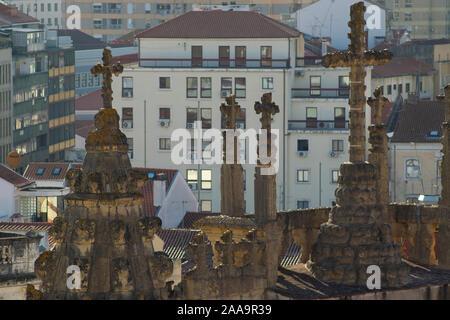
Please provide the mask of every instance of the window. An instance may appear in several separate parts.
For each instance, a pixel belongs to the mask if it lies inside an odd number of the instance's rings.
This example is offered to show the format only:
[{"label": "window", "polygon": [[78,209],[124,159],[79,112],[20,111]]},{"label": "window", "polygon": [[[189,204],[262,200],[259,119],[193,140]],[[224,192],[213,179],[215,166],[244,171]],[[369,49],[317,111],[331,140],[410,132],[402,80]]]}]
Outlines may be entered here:
[{"label": "window", "polygon": [[194,128],[194,122],[199,120],[198,117],[196,108],[187,108],[186,111],[186,128]]},{"label": "window", "polygon": [[310,76],[310,95],[313,96],[319,96],[321,95],[321,91],[316,89],[319,88],[320,90],[321,86],[321,76]]},{"label": "window", "polygon": [[235,78],[235,92],[236,98],[245,98],[246,96],[246,78]]},{"label": "window", "polygon": [[297,170],[297,182],[309,182],[309,170],[301,169],[299,170]]},{"label": "window", "polygon": [[437,160],[436,165],[436,176],[437,178],[441,178],[442,166],[442,160],[440,159],[441,160]]},{"label": "window", "polygon": [[122,97],[128,98],[132,98],[133,96],[133,78],[131,77],[122,77]]},{"label": "window", "polygon": [[191,49],[191,54],[192,62],[191,62],[193,67],[202,67],[202,61],[203,58],[202,53],[202,46],[192,46]]},{"label": "window", "polygon": [[309,128],[316,128],[317,126],[317,108],[315,107],[307,107],[306,110],[306,127]]},{"label": "window", "polygon": [[212,210],[212,201],[210,200],[201,200],[201,212],[211,212]]},{"label": "window", "polygon": [[404,16],[404,20],[407,21],[412,21],[412,14],[410,13],[405,13]]},{"label": "window", "polygon": [[165,107],[161,107],[160,109],[159,107],[159,120],[170,120],[170,108]]},{"label": "window", "polygon": [[405,175],[406,175],[406,179],[412,179],[419,178],[420,176],[420,165],[419,160],[415,159],[409,159],[405,161],[406,166],[406,170]]},{"label": "window", "polygon": [[212,125],[212,120],[211,122],[212,116],[212,109],[210,108],[201,108],[201,113],[202,129],[210,129]]},{"label": "window", "polygon": [[332,181],[330,182],[334,183],[338,183],[339,174],[339,170],[332,170]]},{"label": "window", "polygon": [[393,15],[393,21],[398,21],[399,19],[400,13],[398,12],[394,12]]},{"label": "window", "polygon": [[202,169],[201,172],[201,189],[204,190],[211,190],[212,188],[212,170],[208,169]]},{"label": "window", "polygon": [[339,96],[348,96],[349,94],[349,90],[348,90],[350,83],[349,76],[339,76]]},{"label": "window", "polygon": [[52,24],[52,19],[50,18],[48,18],[48,21],[47,23],[50,27]]},{"label": "window", "polygon": [[272,47],[270,46],[261,46],[260,51],[261,67],[271,67],[272,65]]},{"label": "window", "polygon": [[297,201],[297,209],[308,209],[309,207],[309,201],[305,200],[301,200],[303,201]]},{"label": "window", "polygon": [[51,12],[51,3],[48,3],[47,8],[48,12]]},{"label": "window", "polygon": [[343,152],[344,150],[344,140],[338,139],[334,140],[333,138],[332,143],[332,152]]},{"label": "window", "polygon": [[159,77],[159,88],[162,89],[169,89],[171,88],[170,77]]},{"label": "window", "polygon": [[346,126],[345,108],[341,107],[338,107],[334,108],[334,127],[337,128],[345,128]]},{"label": "window", "polygon": [[102,8],[102,4],[100,3],[96,4],[93,4],[93,13],[102,13],[103,9]]},{"label": "window", "polygon": [[209,77],[201,77],[200,80],[201,84],[200,95],[201,98],[211,98],[212,96],[212,91],[211,78]]},{"label": "window", "polygon": [[410,91],[410,83],[406,83],[405,88],[406,93],[409,93]]},{"label": "window", "polygon": [[198,94],[198,78],[194,77],[187,77],[187,98],[197,98]]},{"label": "window", "polygon": [[306,139],[301,139],[297,140],[297,151],[309,151],[309,141]]},{"label": "window", "polygon": [[93,21],[93,25],[94,29],[102,29],[103,27],[103,23],[101,19],[94,19]]},{"label": "window", "polygon": [[273,77],[263,77],[262,80],[262,89],[272,90],[274,87],[273,81]]},{"label": "window", "polygon": [[122,27],[122,19],[110,19],[110,29],[121,29]]},{"label": "window", "polygon": [[236,46],[235,49],[235,66],[238,67],[245,67],[246,65],[246,47],[244,46]]},{"label": "window", "polygon": [[75,88],[79,88],[80,86],[80,74],[76,74],[75,77]]},{"label": "window", "polygon": [[45,170],[45,168],[38,168],[36,172],[36,175],[40,176],[43,175],[43,174]]},{"label": "window", "polygon": [[399,8],[399,0],[394,0],[394,8]]},{"label": "window", "polygon": [[[89,73],[88,80],[88,87],[93,87],[93,84],[94,80],[93,82],[94,75],[91,73]],[[60,89],[62,89],[61,87],[60,85]]]},{"label": "window", "polygon": [[127,138],[128,150],[128,155],[130,159],[133,159],[133,138]]},{"label": "window", "polygon": [[54,6],[54,11],[57,12],[58,10],[58,3],[55,3]]},{"label": "window", "polygon": [[165,15],[170,14],[171,9],[171,5],[169,4],[157,4],[156,13],[158,14]]},{"label": "window", "polygon": [[145,13],[147,14],[151,13],[151,5],[150,3],[146,3],[145,6]]},{"label": "window", "polygon": [[132,14],[133,12],[133,3],[128,3],[127,6],[127,12],[128,14]]},{"label": "window", "polygon": [[387,87],[387,94],[390,95],[392,94],[392,87],[393,86],[389,85]]},{"label": "window", "polygon": [[125,107],[127,108],[122,108],[122,128],[133,128],[133,108],[129,107]]},{"label": "window", "polygon": [[58,26],[59,22],[58,23],[58,18],[54,18],[54,25],[57,26]]},{"label": "window", "polygon": [[198,174],[197,170],[193,169],[188,169],[187,172],[187,182],[189,187],[193,190],[197,190],[198,188]]},{"label": "window", "polygon": [[402,94],[403,90],[403,86],[404,85],[400,84],[398,86],[398,93],[401,94]]},{"label": "window", "polygon": [[[236,129],[245,129],[246,127],[246,110],[245,108],[241,108],[240,112],[236,115]],[[226,128],[225,123],[225,118],[222,113],[221,116],[221,129],[225,129]]]},{"label": "window", "polygon": [[54,167],[52,174],[53,175],[57,176],[58,175],[61,173],[61,168],[59,167],[55,168]]},{"label": "window", "polygon": [[82,73],[81,81],[81,85],[83,88],[87,86],[87,73]]},{"label": "window", "polygon": [[132,29],[134,28],[134,24],[133,19],[128,19],[127,22],[127,27],[128,29]]},{"label": "window", "polygon": [[229,96],[232,92],[232,78],[221,78],[221,97],[225,97]]},{"label": "window", "polygon": [[159,138],[159,150],[171,150],[171,139],[169,138]]},{"label": "window", "polygon": [[224,67],[229,67],[230,61],[230,47],[228,46],[219,46],[219,66]]},{"label": "window", "polygon": [[393,88],[394,91],[397,90],[397,85],[395,84],[394,83]]},{"label": "window", "polygon": [[405,0],[405,8],[412,8],[412,0]]}]

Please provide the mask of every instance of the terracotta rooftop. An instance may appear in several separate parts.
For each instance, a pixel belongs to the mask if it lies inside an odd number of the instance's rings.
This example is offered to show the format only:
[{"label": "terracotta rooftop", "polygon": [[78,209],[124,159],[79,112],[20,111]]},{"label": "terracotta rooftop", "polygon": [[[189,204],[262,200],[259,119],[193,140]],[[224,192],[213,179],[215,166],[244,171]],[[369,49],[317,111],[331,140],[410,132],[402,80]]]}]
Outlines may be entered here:
[{"label": "terracotta rooftop", "polygon": [[72,40],[74,49],[77,50],[101,49],[108,46],[100,40],[80,31],[76,29],[58,29],[57,32],[58,36],[70,36]]},{"label": "terracotta rooftop", "polygon": [[[33,231],[31,230],[38,232],[40,231],[44,231],[48,232],[51,228],[53,225],[53,223],[47,222],[0,222],[0,231]],[[49,234],[48,233],[49,250],[52,250],[56,243],[53,237]]]},{"label": "terracotta rooftop", "polygon": [[118,56],[114,56],[112,59],[112,63],[115,64],[119,62],[123,65],[138,62],[139,58],[138,57],[138,53],[133,53],[135,54],[127,54]]},{"label": "terracotta rooftop", "polygon": [[431,101],[426,101],[422,100],[415,104],[406,103],[400,112],[399,117],[398,124],[394,131],[394,134],[391,140],[393,142],[432,142],[439,143],[441,134],[441,126],[444,121],[445,113],[445,105],[443,102]]},{"label": "terracotta rooftop", "polygon": [[192,228],[194,223],[195,222],[205,217],[210,216],[218,216],[222,213],[206,212],[186,212],[186,213],[183,219],[178,226],[180,228]]},{"label": "terracotta rooftop", "polygon": [[6,166],[2,164],[0,164],[0,179],[2,179],[12,184],[16,187],[18,188],[26,186],[33,183],[34,182],[30,180],[17,173]]},{"label": "terracotta rooftop", "polygon": [[446,44],[450,44],[450,39],[446,38],[442,38],[440,39],[413,39],[402,44],[401,43],[402,46],[415,45],[433,45]]},{"label": "terracotta rooftop", "polygon": [[192,240],[199,231],[198,230],[180,229],[161,229],[157,234],[164,242],[163,251],[173,260],[184,259],[187,247]]},{"label": "terracotta rooftop", "polygon": [[90,132],[92,132],[95,128],[95,124],[94,120],[76,120],[75,123],[75,134],[80,136],[86,139]]},{"label": "terracotta rooftop", "polygon": [[410,75],[425,74],[433,72],[435,70],[427,64],[417,60],[411,57],[403,57],[401,58],[394,58],[387,64],[379,66],[375,66],[372,71],[372,77],[375,78],[391,77],[396,76]]},{"label": "terracotta rooftop", "polygon": [[4,25],[12,25],[28,23],[39,23],[39,20],[36,19],[30,16],[19,11],[17,7],[13,5],[5,5],[1,3],[0,4],[0,22]]},{"label": "terracotta rooftop", "polygon": [[292,241],[285,254],[283,257],[280,265],[284,267],[296,265],[298,262],[299,264],[300,258],[301,248]]},{"label": "terracotta rooftop", "polygon": [[24,173],[24,177],[28,179],[32,179],[36,181],[39,180],[64,180],[66,173],[70,167],[70,163],[64,162],[32,162],[34,163],[29,163]]},{"label": "terracotta rooftop", "polygon": [[[391,112],[395,103],[394,102],[390,102],[386,104],[386,105],[382,110],[382,123],[386,124],[389,118]],[[371,117],[371,122],[373,125],[373,121]]]},{"label": "terracotta rooftop", "polygon": [[135,38],[283,38],[298,37],[301,32],[264,15],[251,11],[230,11],[214,10],[212,11],[190,11],[166,22],[146,30],[136,35]]},{"label": "terracotta rooftop", "polygon": [[78,111],[87,111],[91,110],[94,111],[98,111],[103,105],[103,101],[101,95],[101,89],[99,89],[82,96],[81,96],[75,100],[75,110]]}]

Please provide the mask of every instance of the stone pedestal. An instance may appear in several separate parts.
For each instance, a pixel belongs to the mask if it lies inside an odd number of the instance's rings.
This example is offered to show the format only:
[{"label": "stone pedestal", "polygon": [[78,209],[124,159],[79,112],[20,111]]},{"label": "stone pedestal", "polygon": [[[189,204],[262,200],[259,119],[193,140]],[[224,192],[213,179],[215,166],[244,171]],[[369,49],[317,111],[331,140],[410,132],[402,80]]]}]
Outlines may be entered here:
[{"label": "stone pedestal", "polygon": [[313,247],[310,261],[306,265],[319,280],[332,283],[359,286],[365,286],[370,275],[366,273],[368,265],[378,265],[381,270],[381,284],[382,288],[398,286],[404,284],[407,280],[408,269],[406,265],[402,264],[399,248],[391,241],[390,226],[377,222],[383,210],[376,200],[376,169],[373,165],[366,162],[346,163],[341,166],[340,171],[339,186],[336,192],[337,206],[332,208],[329,221],[321,226],[319,236]]}]

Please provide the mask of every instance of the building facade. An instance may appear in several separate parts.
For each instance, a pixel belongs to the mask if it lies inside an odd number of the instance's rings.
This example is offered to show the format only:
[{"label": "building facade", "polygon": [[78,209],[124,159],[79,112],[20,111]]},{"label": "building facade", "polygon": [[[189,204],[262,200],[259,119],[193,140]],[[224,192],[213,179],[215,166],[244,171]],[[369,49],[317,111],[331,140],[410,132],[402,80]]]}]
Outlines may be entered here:
[{"label": "building facade", "polygon": [[303,6],[316,1],[314,0],[269,0],[253,1],[249,0],[237,1],[184,0],[180,1],[140,0],[135,0],[125,3],[118,1],[101,1],[97,2],[75,1],[63,0],[62,7],[63,24],[72,13],[69,9],[70,6],[76,6],[80,9],[81,15],[81,30],[86,33],[101,39],[107,43],[135,29],[146,29],[157,25],[196,8],[206,10],[208,6],[215,5],[219,5],[231,8],[236,5],[241,5],[245,6],[250,10],[265,14],[277,19],[289,21],[291,19],[290,14],[294,12]]},{"label": "building facade", "polygon": [[41,24],[45,25],[49,28],[65,28],[61,24],[61,11],[61,0],[48,0],[44,1],[30,0],[6,0],[7,3],[14,5],[23,13],[35,18],[41,22]]},{"label": "building facade", "polygon": [[11,43],[9,37],[0,34],[0,163],[6,163],[7,154],[12,151],[12,115],[12,52]]},{"label": "building facade", "polygon": [[[284,25],[275,25],[263,16],[252,13],[222,12],[217,11],[209,13],[188,13],[162,26],[158,26],[138,34],[140,59],[138,65],[126,67],[123,74],[113,82],[114,103],[121,117],[121,128],[129,140],[130,155],[133,166],[176,168],[182,173],[198,198],[201,211],[220,211],[220,165],[190,164],[176,165],[171,159],[171,135],[175,129],[188,129],[193,137],[195,121],[201,120],[203,131],[210,128],[223,129],[222,116],[219,108],[227,95],[233,93],[242,110],[237,119],[237,129],[261,129],[259,116],[254,112],[254,102],[260,100],[263,93],[271,92],[273,101],[279,105],[280,112],[273,117],[272,128],[279,129],[279,168],[277,176],[277,209],[294,209],[298,207],[330,206],[337,183],[337,174],[340,164],[348,159],[348,68],[327,69],[320,66],[320,61],[303,58],[303,34]],[[246,211],[253,212],[253,187],[254,165],[248,163],[249,157],[248,142],[241,142],[240,151],[244,171]],[[231,23],[240,27],[230,32],[225,25],[222,30],[202,31],[190,22],[197,21],[199,26],[213,24],[220,17],[214,15],[227,15]],[[210,140],[203,139],[202,150],[209,150]],[[250,20],[255,29],[245,30],[243,24]],[[190,149],[194,160],[197,148],[194,140]],[[368,84],[366,94],[370,95],[371,90]],[[370,68],[366,77],[370,80]],[[245,32],[256,32],[251,36]]]}]

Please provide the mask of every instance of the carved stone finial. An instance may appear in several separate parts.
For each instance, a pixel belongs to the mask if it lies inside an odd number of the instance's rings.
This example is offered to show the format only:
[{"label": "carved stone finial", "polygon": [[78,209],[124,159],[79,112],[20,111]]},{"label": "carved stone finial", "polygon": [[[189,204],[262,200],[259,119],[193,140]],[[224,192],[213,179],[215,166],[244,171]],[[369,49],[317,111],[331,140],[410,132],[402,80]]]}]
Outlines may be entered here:
[{"label": "carved stone finial", "polygon": [[233,94],[226,97],[226,104],[222,103],[220,107],[220,110],[223,115],[225,119],[225,125],[226,129],[236,129],[236,116],[240,113],[241,109],[240,105],[237,104],[234,94]]},{"label": "carved stone finial", "polygon": [[263,130],[264,129],[270,130],[271,128],[271,116],[275,114],[280,112],[279,108],[280,107],[273,102],[272,101],[272,93],[264,93],[261,99],[261,102],[257,101],[255,103],[254,108],[256,113],[258,114],[262,113],[261,121]]},{"label": "carved stone finial", "polygon": [[381,87],[377,87],[374,92],[374,97],[376,98],[369,97],[367,101],[368,105],[370,106],[372,110],[372,114],[373,124],[377,125],[381,125],[382,123],[382,111],[385,106],[389,103],[389,100],[382,95],[382,91]]}]

